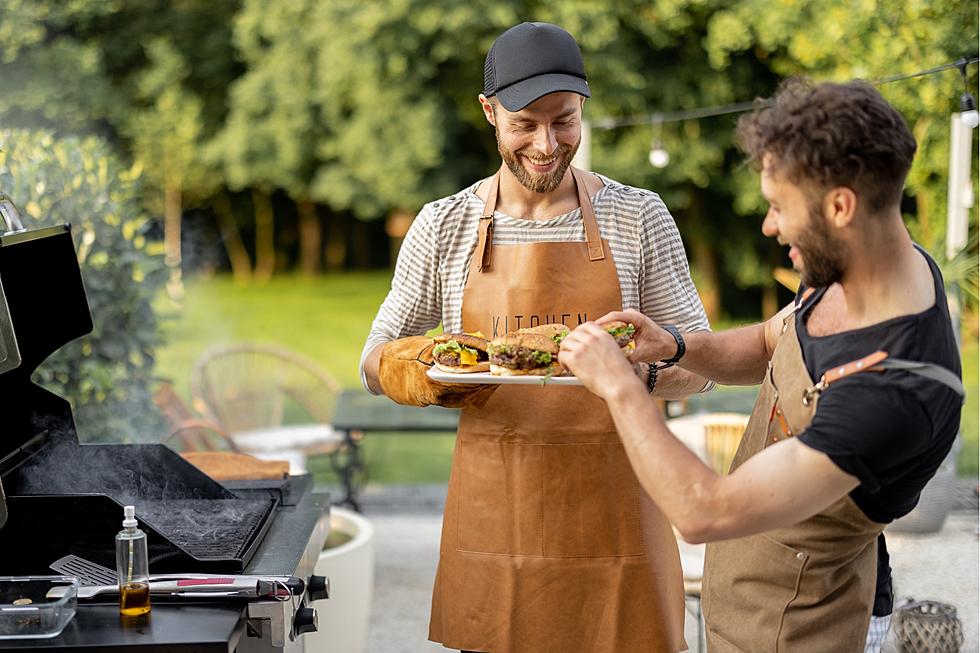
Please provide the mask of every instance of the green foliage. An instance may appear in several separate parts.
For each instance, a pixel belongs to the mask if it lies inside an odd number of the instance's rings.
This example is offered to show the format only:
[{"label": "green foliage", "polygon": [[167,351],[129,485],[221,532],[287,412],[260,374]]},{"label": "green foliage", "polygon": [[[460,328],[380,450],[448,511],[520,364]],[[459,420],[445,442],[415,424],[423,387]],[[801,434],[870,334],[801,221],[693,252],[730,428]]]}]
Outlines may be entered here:
[{"label": "green foliage", "polygon": [[94,325],[93,333],[67,344],[40,367],[36,375],[40,383],[72,402],[80,435],[89,440],[131,440],[161,436],[159,417],[150,400],[155,349],[161,344],[157,318],[150,302],[166,280],[160,247],[144,236],[149,219],[139,207],[139,178],[133,171],[124,168],[105,143],[93,137],[56,139],[50,132],[0,131],[0,186],[19,206],[27,228],[71,223]]},{"label": "green foliage", "polygon": [[[119,129],[131,139],[134,158],[142,165],[151,187],[158,189],[198,189],[203,195],[213,191],[217,181],[207,171],[200,156],[202,121],[202,103],[196,95],[186,89],[183,82],[189,74],[189,64],[168,37],[155,37],[144,45],[151,65],[135,77],[137,92],[133,98],[139,102],[128,114]],[[161,193],[155,193],[156,202],[150,202],[148,206],[162,210]]]},{"label": "green foliage", "polygon": [[383,271],[363,274],[340,274],[314,278],[286,275],[275,276],[267,285],[240,286],[227,276],[188,280],[186,296],[179,309],[167,298],[159,297],[155,306],[157,314],[174,316],[163,325],[168,345],[159,352],[157,369],[159,375],[172,381],[177,392],[189,398],[188,381],[194,361],[211,345],[244,340],[272,342],[309,356],[347,388],[361,388],[358,366],[361,350],[374,317],[390,286],[390,272]]},{"label": "green foliage", "polygon": [[961,476],[971,476],[976,479],[980,468],[980,424],[978,420],[980,408],[980,373],[978,373],[978,363],[980,363],[980,349],[977,342],[977,334],[975,332],[963,337],[973,341],[964,344],[962,351],[963,375],[963,380],[966,391],[966,401],[962,410],[961,433],[963,440],[963,448],[958,457],[957,469]]},{"label": "green foliage", "polygon": [[[46,124],[65,131],[97,130],[109,133],[122,152],[146,170],[146,207],[156,213],[165,188],[183,191],[185,207],[204,202],[221,189],[255,189],[375,220],[397,209],[412,213],[424,202],[452,192],[491,172],[498,161],[495,141],[475,98],[482,89],[483,58],[495,35],[521,20],[551,20],[569,29],[580,41],[593,91],[585,116],[615,118],[718,105],[770,95],[783,77],[802,73],[818,80],[874,79],[927,69],[977,52],[977,6],[961,0],[903,2],[821,0],[773,3],[766,0],[569,0],[557,3],[534,0],[395,0],[359,1],[166,0],[7,0],[0,16],[0,109],[5,126]],[[699,279],[726,289],[772,286],[771,269],[787,260],[757,229],[763,208],[756,175],[743,166],[732,142],[734,115],[664,124],[661,137],[673,160],[664,170],[646,164],[653,134],[649,125],[593,131],[593,168],[628,184],[656,189],[674,214]],[[908,225],[914,237],[936,254],[944,248],[949,112],[957,110],[963,84],[956,70],[884,85],[882,91],[907,117],[920,148],[909,181]],[[758,311],[734,303],[731,293],[727,313],[755,317]],[[280,220],[279,244],[296,238]],[[976,90],[977,66],[971,64],[969,85]]]},{"label": "green foliage", "polygon": [[[774,3],[763,0],[737,0],[714,13],[709,21],[705,47],[712,66],[726,70],[735,55],[753,54],[780,76],[805,75],[817,81],[845,81],[856,77],[872,81],[934,68],[977,53],[978,35],[978,4],[959,0],[937,0],[929,2],[881,2],[869,0],[842,3],[837,0],[815,0],[805,3]],[[882,95],[902,112],[918,142],[918,151],[908,178],[907,193],[915,199],[914,212],[906,216],[911,234],[941,261],[944,257],[951,111],[958,111],[964,83],[958,70],[951,69],[941,73],[880,85]],[[737,204],[749,210],[755,202],[749,196],[757,194],[752,187],[745,187]],[[969,65],[967,86],[977,94],[977,65]],[[976,211],[971,213],[971,233],[977,233]],[[977,250],[975,238],[969,252],[975,260]]]}]

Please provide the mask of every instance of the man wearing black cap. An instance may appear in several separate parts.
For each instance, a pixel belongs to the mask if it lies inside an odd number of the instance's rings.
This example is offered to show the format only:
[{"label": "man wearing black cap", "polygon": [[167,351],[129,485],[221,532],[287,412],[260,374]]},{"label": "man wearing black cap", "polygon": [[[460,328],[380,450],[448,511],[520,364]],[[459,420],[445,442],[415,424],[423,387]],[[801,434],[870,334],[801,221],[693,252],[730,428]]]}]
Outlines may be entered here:
[{"label": "man wearing black cap", "polygon": [[[491,339],[520,328],[553,323],[575,326],[613,310],[632,309],[683,331],[705,331],[709,326],[690,277],[683,246],[669,212],[656,194],[570,167],[580,142],[583,102],[591,94],[577,42],[563,29],[546,23],[522,23],[501,34],[487,55],[481,106],[495,133],[503,164],[497,173],[451,196],[426,205],[415,220],[400,251],[391,290],[380,309],[364,349],[361,367],[366,388],[403,404],[463,406],[447,498],[429,636],[446,647],[488,653],[601,653],[682,651],[684,602],[679,556],[671,526],[640,488],[604,403],[581,387],[503,383],[523,377],[501,377],[502,385],[441,384],[426,377],[432,344],[420,335],[441,323],[445,332],[481,332]],[[658,396],[675,399],[706,388],[706,379],[677,367],[644,382]]]}]

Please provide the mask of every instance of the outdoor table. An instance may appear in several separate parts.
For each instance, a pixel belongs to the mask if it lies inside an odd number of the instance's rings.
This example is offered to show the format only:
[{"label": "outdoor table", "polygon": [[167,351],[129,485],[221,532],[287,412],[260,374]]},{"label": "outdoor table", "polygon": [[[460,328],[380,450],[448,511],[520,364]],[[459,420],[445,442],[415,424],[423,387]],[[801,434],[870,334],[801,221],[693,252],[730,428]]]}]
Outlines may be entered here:
[{"label": "outdoor table", "polygon": [[[460,410],[431,406],[422,408],[397,404],[384,396],[370,394],[362,390],[345,390],[339,397],[332,428],[344,443],[331,454],[331,465],[340,477],[345,493],[337,505],[347,505],[360,513],[357,495],[360,489],[356,480],[365,467],[359,442],[368,432],[415,433],[456,433]],[[683,442],[705,461],[702,414],[668,420],[667,424]],[[728,401],[715,401],[719,408],[744,407],[747,397],[742,394],[724,396]],[[712,403],[705,397],[695,397],[702,402],[696,406],[702,410]]]},{"label": "outdoor table", "polygon": [[347,390],[340,395],[332,427],[342,437],[344,445],[331,454],[331,465],[340,476],[345,495],[336,505],[347,505],[360,513],[357,495],[360,489],[356,480],[364,467],[360,446],[361,439],[369,432],[424,433],[456,433],[458,426],[459,410],[432,406],[421,408],[396,404],[386,397],[373,395],[359,390]]}]

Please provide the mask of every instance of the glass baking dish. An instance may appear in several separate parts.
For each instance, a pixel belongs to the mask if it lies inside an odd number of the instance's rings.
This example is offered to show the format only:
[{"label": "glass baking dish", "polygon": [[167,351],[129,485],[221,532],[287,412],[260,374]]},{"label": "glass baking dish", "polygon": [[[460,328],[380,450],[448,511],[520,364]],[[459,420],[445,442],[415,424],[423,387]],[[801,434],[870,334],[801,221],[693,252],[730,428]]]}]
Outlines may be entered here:
[{"label": "glass baking dish", "polygon": [[[28,638],[48,638],[58,636],[75,614],[79,582],[78,578],[71,576],[0,576],[0,640]],[[58,598],[47,598],[48,591],[56,587],[67,587],[63,595]]]}]

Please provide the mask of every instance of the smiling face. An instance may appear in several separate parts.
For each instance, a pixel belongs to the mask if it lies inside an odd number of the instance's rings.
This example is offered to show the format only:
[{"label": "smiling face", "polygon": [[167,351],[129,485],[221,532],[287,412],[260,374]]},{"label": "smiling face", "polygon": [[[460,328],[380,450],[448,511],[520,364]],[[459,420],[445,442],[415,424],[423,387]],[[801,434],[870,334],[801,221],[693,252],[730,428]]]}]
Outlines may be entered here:
[{"label": "smiling face", "polygon": [[789,255],[795,270],[800,273],[803,283],[810,287],[825,287],[841,281],[844,275],[848,248],[846,243],[834,235],[824,214],[821,193],[806,193],[804,188],[785,179],[774,168],[768,156],[764,161],[761,179],[762,193],[770,205],[762,226],[763,235],[776,238],[780,244],[790,246]]},{"label": "smiling face", "polygon": [[495,127],[499,153],[508,169],[524,187],[533,192],[546,193],[553,191],[559,186],[580,144],[583,97],[572,92],[560,92],[546,95],[519,111],[511,113],[498,103],[491,104],[485,97],[481,98],[487,118]]}]

